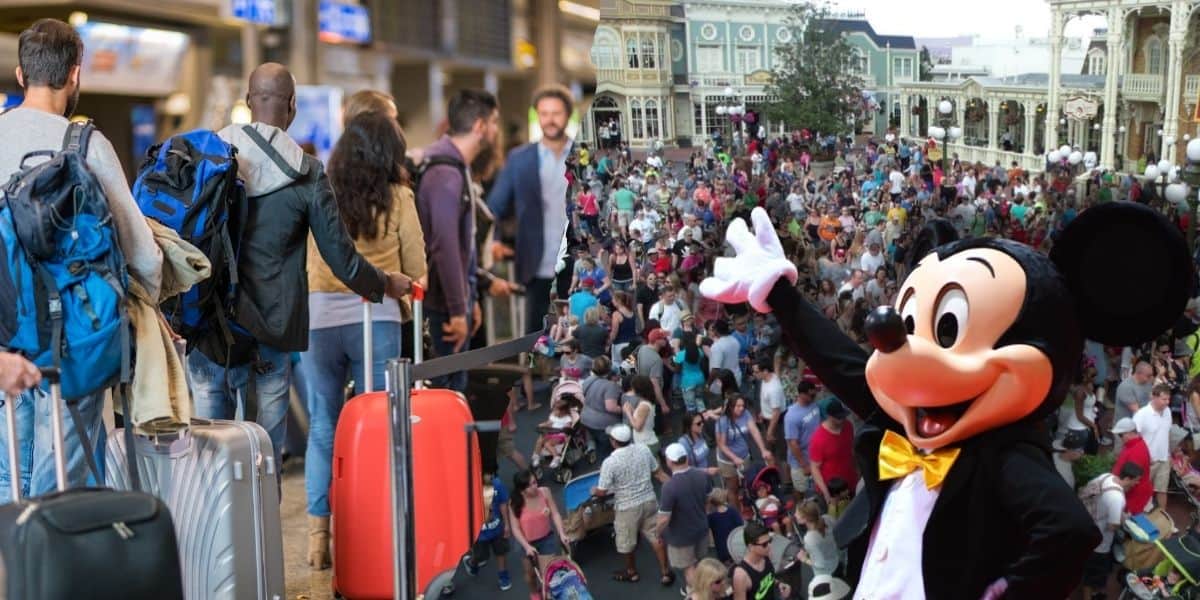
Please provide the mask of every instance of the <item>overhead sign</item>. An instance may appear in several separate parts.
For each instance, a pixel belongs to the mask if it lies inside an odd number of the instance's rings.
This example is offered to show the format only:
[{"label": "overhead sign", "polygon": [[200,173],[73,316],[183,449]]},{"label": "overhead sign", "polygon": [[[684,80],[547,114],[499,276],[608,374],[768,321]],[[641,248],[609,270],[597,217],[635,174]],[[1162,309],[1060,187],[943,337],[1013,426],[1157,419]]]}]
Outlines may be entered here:
[{"label": "overhead sign", "polygon": [[235,18],[259,24],[270,26],[283,24],[282,15],[278,9],[277,0],[230,0],[231,15]]},{"label": "overhead sign", "polygon": [[83,42],[84,54],[82,61],[82,91],[145,96],[166,96],[178,90],[180,64],[191,40],[186,34],[166,30],[138,28],[99,22],[88,22],[76,28]]},{"label": "overhead sign", "polygon": [[367,44],[371,42],[371,33],[369,12],[366,7],[332,0],[321,0],[319,4],[318,24],[319,28],[318,38],[322,41],[330,43],[346,43]]}]

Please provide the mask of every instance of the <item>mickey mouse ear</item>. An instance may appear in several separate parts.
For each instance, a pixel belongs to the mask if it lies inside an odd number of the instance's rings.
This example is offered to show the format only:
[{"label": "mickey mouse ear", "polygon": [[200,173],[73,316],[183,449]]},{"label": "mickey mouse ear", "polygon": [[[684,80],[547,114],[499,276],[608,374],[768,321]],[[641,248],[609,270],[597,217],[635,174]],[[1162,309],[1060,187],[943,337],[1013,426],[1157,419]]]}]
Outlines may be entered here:
[{"label": "mickey mouse ear", "polygon": [[959,237],[956,228],[946,219],[935,219],[928,222],[917,235],[908,257],[908,266],[910,271],[926,256],[936,248],[942,245],[957,241]]},{"label": "mickey mouse ear", "polygon": [[1174,325],[1184,310],[1193,282],[1193,265],[1183,234],[1163,216],[1146,206],[1128,202],[1110,202],[1084,211],[1065,229],[1053,248],[1050,258],[1056,264],[1073,296],[1081,331],[1086,338],[1111,346],[1137,345],[1155,337]]}]

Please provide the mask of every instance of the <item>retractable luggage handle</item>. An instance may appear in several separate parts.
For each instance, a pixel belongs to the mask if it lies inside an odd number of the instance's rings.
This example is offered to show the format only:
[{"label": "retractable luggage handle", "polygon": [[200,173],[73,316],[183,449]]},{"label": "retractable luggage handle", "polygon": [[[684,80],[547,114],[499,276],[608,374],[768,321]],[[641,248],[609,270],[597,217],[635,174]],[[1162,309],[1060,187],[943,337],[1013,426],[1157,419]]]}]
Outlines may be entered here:
[{"label": "retractable luggage handle", "polygon": [[[57,488],[59,492],[67,490],[67,477],[63,423],[60,372],[56,367],[39,368],[44,380],[49,382],[50,391],[53,446]],[[13,503],[21,500],[21,471],[19,459],[15,404],[16,398],[1,393],[5,406],[8,446],[9,474],[11,497]]]},{"label": "retractable luggage handle", "polygon": [[[363,351],[364,373],[363,392],[368,393],[373,391],[374,374],[373,343],[373,309],[371,300],[363,298],[363,334],[364,346]],[[413,301],[414,345],[414,363],[422,362],[423,346],[423,336],[421,330],[423,315],[423,309],[422,305],[425,291],[421,285],[415,282],[411,282]]]}]

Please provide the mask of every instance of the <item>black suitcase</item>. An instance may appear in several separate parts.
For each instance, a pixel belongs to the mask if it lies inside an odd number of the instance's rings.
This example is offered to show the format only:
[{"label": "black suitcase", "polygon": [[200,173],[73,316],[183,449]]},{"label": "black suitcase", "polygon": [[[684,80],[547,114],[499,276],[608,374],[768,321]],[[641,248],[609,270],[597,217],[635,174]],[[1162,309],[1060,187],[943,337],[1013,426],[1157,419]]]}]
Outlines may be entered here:
[{"label": "black suitcase", "polygon": [[[11,474],[13,503],[0,506],[0,548],[4,569],[2,596],[11,600],[151,600],[183,600],[182,583],[178,551],[173,523],[167,507],[154,496],[138,492],[120,492],[105,488],[75,488],[67,491],[60,388],[57,370],[45,369],[42,374],[50,382],[56,470],[59,491],[35,498],[20,498],[20,473]],[[15,460],[17,442],[13,403],[4,399],[7,418],[10,464],[19,465]]]}]

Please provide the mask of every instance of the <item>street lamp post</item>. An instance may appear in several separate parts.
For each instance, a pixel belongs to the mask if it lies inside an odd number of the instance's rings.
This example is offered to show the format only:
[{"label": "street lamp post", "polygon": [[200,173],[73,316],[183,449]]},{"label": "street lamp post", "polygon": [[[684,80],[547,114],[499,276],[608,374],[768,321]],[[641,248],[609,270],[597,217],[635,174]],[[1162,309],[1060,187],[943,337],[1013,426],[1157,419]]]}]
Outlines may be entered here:
[{"label": "street lamp post", "polygon": [[929,134],[942,145],[942,154],[943,180],[949,176],[951,165],[950,160],[949,143],[961,139],[963,131],[960,127],[952,125],[953,121],[951,115],[954,109],[953,104],[947,99],[942,99],[937,106],[939,117],[938,121],[940,125],[930,128]]},{"label": "street lamp post", "polygon": [[729,142],[732,148],[735,141],[735,134],[745,112],[745,107],[740,104],[736,98],[736,92],[732,86],[727,86],[724,90],[725,103],[719,104],[716,108],[716,112],[718,116],[723,116],[728,117],[730,128],[730,135]]},{"label": "street lamp post", "polygon": [[1186,149],[1186,157],[1187,163],[1181,173],[1181,177],[1188,187],[1183,190],[1183,200],[1177,203],[1186,211],[1188,216],[1187,237],[1189,250],[1194,252],[1197,226],[1196,222],[1197,210],[1188,199],[1200,189],[1200,138],[1189,140]]}]

